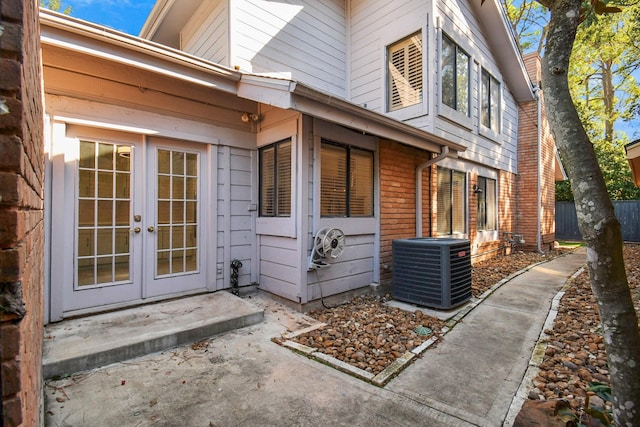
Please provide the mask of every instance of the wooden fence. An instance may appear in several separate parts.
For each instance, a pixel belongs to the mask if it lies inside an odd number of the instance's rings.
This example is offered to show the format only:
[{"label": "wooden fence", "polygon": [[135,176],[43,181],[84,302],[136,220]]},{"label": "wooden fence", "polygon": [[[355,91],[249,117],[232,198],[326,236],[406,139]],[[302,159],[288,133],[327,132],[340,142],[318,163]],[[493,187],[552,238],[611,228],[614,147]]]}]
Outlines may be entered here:
[{"label": "wooden fence", "polygon": [[[621,224],[622,236],[624,241],[636,242],[640,242],[640,200],[634,200],[630,201],[613,201],[616,216]],[[578,228],[577,217],[574,204],[573,202],[556,202],[555,218],[556,224],[556,230],[555,235],[557,240],[582,240],[582,236]]]}]

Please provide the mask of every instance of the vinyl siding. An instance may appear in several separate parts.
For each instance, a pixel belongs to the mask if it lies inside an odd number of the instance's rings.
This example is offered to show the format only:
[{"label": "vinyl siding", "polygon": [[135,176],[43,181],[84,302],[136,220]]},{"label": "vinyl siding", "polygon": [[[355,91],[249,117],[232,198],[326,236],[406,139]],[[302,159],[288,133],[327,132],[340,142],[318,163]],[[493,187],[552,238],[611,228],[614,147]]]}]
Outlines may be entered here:
[{"label": "vinyl siding", "polygon": [[[443,30],[471,56],[472,63],[471,78],[472,85],[471,116],[471,129],[437,115],[435,119],[434,133],[449,139],[458,141],[467,146],[467,150],[460,154],[460,158],[466,159],[509,172],[517,172],[517,124],[518,120],[517,105],[502,75],[480,26],[469,7],[469,2],[458,0],[445,0],[437,3],[437,17]],[[501,133],[497,141],[481,135],[479,125],[479,76],[482,66],[500,81],[502,92],[502,118]],[[439,101],[435,91],[431,98],[434,106]],[[437,41],[438,34],[437,29],[429,33]],[[438,51],[436,50],[433,64],[437,63]]]},{"label": "vinyl siding", "polygon": [[319,2],[311,0],[291,0],[276,2],[261,0],[239,0],[232,2],[231,14],[232,24],[230,31],[232,51],[231,66],[239,66],[242,70],[257,73],[278,73],[342,97],[346,95],[346,47],[345,12],[344,1],[336,0]]},{"label": "vinyl siding", "polygon": [[[352,0],[350,13],[351,17],[350,31],[351,43],[351,101],[360,105],[366,104],[367,108],[380,112],[385,112],[386,82],[386,65],[385,61],[386,51],[386,46],[426,27],[428,16],[431,6],[431,2],[422,0],[396,0],[392,2],[381,0]],[[425,93],[428,93],[430,81],[428,74],[423,72],[425,79]]]},{"label": "vinyl siding", "polygon": [[217,1],[215,2],[203,2],[194,15],[188,22],[183,29],[180,36],[182,46],[180,47],[184,51],[222,65],[229,66],[229,14],[227,1]]},{"label": "vinyl siding", "polygon": [[218,170],[217,209],[218,213],[217,224],[217,263],[222,264],[223,274],[217,276],[217,288],[230,288],[230,262],[236,258],[244,264],[239,273],[239,286],[249,285],[253,281],[252,260],[254,255],[255,233],[253,216],[254,212],[247,208],[252,202],[253,159],[256,151],[226,146],[219,146],[218,151]]}]

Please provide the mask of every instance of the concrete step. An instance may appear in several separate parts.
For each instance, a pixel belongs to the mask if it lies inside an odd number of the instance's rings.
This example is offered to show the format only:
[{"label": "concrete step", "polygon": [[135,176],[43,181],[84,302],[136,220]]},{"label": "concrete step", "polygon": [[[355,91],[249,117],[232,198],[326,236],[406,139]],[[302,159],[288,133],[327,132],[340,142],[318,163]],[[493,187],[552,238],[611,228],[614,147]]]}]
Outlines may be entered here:
[{"label": "concrete step", "polygon": [[133,308],[85,317],[67,320],[46,326],[44,333],[43,366],[43,377],[47,379],[103,366],[200,340],[218,334],[262,322],[264,318],[263,310],[242,299],[224,291],[140,306]]}]

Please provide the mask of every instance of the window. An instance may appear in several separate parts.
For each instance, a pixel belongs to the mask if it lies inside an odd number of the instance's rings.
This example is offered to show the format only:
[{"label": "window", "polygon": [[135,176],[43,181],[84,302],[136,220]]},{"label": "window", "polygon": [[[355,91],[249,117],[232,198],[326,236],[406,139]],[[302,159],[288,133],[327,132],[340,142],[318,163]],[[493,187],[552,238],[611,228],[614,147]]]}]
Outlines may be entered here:
[{"label": "window", "polygon": [[321,147],[321,217],[373,217],[373,152],[348,146],[323,141]]},{"label": "window", "polygon": [[470,116],[470,56],[465,52],[447,36],[443,32],[442,37],[441,70],[442,103],[466,116]]},{"label": "window", "polygon": [[500,100],[500,83],[484,69],[482,69],[481,76],[481,124],[495,132],[499,132],[501,103]]},{"label": "window", "polygon": [[496,180],[479,176],[477,186],[474,191],[477,196],[478,212],[478,231],[491,231],[496,230]]},{"label": "window", "polygon": [[437,229],[438,235],[464,234],[466,231],[466,211],[465,207],[466,191],[466,175],[464,172],[438,167],[437,174]]},{"label": "window", "polygon": [[260,197],[259,201],[260,211],[260,216],[265,217],[289,217],[291,214],[291,176],[292,144],[290,138],[260,149],[259,154]]},{"label": "window", "polygon": [[423,84],[422,59],[422,46],[421,33],[418,32],[388,47],[387,55],[388,65],[388,111],[394,111],[406,107],[420,103],[422,100]]}]

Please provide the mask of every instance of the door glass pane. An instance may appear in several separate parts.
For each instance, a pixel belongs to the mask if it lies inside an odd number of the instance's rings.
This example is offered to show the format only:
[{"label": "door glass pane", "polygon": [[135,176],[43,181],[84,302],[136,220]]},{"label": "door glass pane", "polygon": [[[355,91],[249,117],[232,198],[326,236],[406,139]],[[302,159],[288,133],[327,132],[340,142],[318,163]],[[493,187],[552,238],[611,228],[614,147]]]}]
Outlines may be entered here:
[{"label": "door glass pane", "polygon": [[93,169],[95,165],[95,143],[90,141],[80,141],[80,153],[79,164],[81,168],[89,168]]},{"label": "door glass pane", "polygon": [[97,229],[97,254],[100,255],[113,254],[113,230],[110,228],[106,229]]},{"label": "door glass pane", "polygon": [[158,173],[165,174],[171,174],[171,152],[167,150],[158,150]]},{"label": "door glass pane", "polygon": [[79,286],[88,285],[93,285],[95,282],[94,274],[95,275],[95,258],[82,258],[78,260],[78,269],[77,273]]},{"label": "door glass pane", "polygon": [[196,223],[197,221],[196,209],[197,207],[197,202],[193,201],[186,202],[185,222],[188,223]]},{"label": "door glass pane", "polygon": [[176,151],[172,151],[172,173],[175,175],[184,175],[184,169],[185,153],[183,152]]},{"label": "door glass pane", "polygon": [[129,263],[129,256],[115,256],[115,281],[119,281],[128,280],[130,274]]},{"label": "door glass pane", "polygon": [[186,175],[195,177],[198,175],[197,160],[197,154],[193,153],[186,153]]},{"label": "door glass pane", "polygon": [[129,237],[130,231],[127,229],[120,228],[122,229],[116,229],[115,234],[115,253],[120,254],[125,254],[129,252]]},{"label": "door glass pane", "polygon": [[129,198],[130,184],[129,185],[130,173],[116,173],[116,180],[115,193],[117,198]]},{"label": "door glass pane", "polygon": [[98,169],[105,170],[113,170],[113,164],[114,146],[111,144],[100,143],[98,146],[99,150],[98,161]]},{"label": "door glass pane", "polygon": [[169,261],[169,257],[170,253],[171,252],[167,251],[163,252],[157,252],[157,275],[159,276],[163,275],[167,275],[171,273]]},{"label": "door glass pane", "polygon": [[103,226],[109,226],[113,224],[113,206],[114,202],[111,200],[98,200],[98,225]]},{"label": "door glass pane", "polygon": [[177,251],[173,251],[171,257],[172,257],[171,262],[172,273],[180,273],[185,271],[184,268],[184,252],[183,250],[179,250]]},{"label": "door glass pane", "polygon": [[171,220],[171,201],[158,201],[158,224],[170,224]]},{"label": "door glass pane", "polygon": [[113,193],[113,173],[109,172],[98,172],[98,197],[103,198],[112,198],[114,194]]},{"label": "door glass pane", "polygon": [[182,177],[173,176],[172,179],[172,198],[173,200],[180,199],[184,199],[185,194],[184,189],[184,178]]},{"label": "door glass pane", "polygon": [[157,250],[165,250],[170,248],[170,232],[171,228],[168,226],[159,226],[157,234]]},{"label": "door glass pane", "polygon": [[91,199],[87,200],[79,200],[78,204],[79,206],[78,210],[79,212],[78,220],[79,226],[91,226],[95,225],[95,211],[94,207],[95,205],[95,201]]},{"label": "door glass pane", "polygon": [[170,176],[165,176],[162,175],[158,176],[158,198],[161,199],[169,199],[170,197]]},{"label": "door glass pane", "polygon": [[94,229],[79,229],[78,232],[78,256],[91,256],[95,255],[94,236]]},{"label": "door glass pane", "polygon": [[197,215],[199,203],[198,197],[199,173],[199,154],[185,151],[158,149],[157,165],[158,200],[156,206],[157,227],[156,240],[156,272],[157,276],[180,274],[197,271],[199,249]]},{"label": "door glass pane", "polygon": [[174,224],[179,223],[183,223],[184,221],[184,208],[185,202],[181,201],[174,201],[172,204],[172,221]]},{"label": "door glass pane", "polygon": [[96,283],[109,283],[113,282],[113,256],[108,256],[106,257],[100,257],[96,259]]},{"label": "door glass pane", "polygon": [[79,197],[94,197],[95,193],[95,172],[92,170],[82,170],[82,168],[79,172]]},{"label": "door glass pane", "polygon": [[76,251],[76,286],[87,286],[113,283],[117,281],[130,280],[130,248],[129,244],[131,208],[131,147],[87,141],[80,141],[80,160],[78,164],[78,173]]},{"label": "door glass pane", "polygon": [[121,171],[130,171],[130,162],[129,160],[131,156],[132,147],[128,146],[120,145],[122,146],[117,146],[116,151],[116,170]]},{"label": "door glass pane", "polygon": [[116,225],[121,226],[127,226],[130,222],[130,210],[129,208],[131,203],[127,200],[119,200],[115,202],[116,208],[116,217],[115,221]]}]

